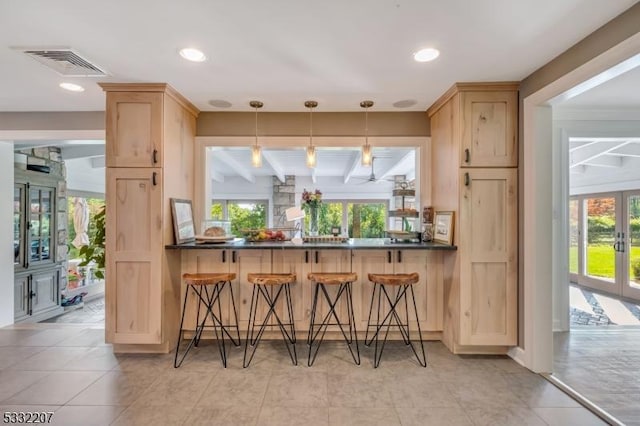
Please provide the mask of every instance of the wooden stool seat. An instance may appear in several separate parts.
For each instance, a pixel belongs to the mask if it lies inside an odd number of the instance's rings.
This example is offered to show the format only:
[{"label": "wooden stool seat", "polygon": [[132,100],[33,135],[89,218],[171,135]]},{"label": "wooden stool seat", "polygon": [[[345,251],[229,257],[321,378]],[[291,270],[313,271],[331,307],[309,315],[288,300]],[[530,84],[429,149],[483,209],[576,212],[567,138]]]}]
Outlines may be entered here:
[{"label": "wooden stool seat", "polygon": [[415,284],[419,282],[419,273],[401,274],[377,274],[369,273],[368,276],[369,281],[380,284],[395,286],[400,286],[411,285]]},{"label": "wooden stool seat", "polygon": [[296,274],[286,273],[271,274],[267,273],[249,273],[247,277],[248,282],[252,284],[263,285],[279,285],[288,284],[292,283],[296,281]]},{"label": "wooden stool seat", "polygon": [[312,272],[308,274],[308,279],[316,283],[327,285],[339,285],[343,284],[350,283],[357,281],[357,274],[353,273],[316,273]]},{"label": "wooden stool seat", "polygon": [[186,273],[182,275],[186,285],[213,285],[217,283],[229,281],[233,281],[236,277],[236,273]]}]

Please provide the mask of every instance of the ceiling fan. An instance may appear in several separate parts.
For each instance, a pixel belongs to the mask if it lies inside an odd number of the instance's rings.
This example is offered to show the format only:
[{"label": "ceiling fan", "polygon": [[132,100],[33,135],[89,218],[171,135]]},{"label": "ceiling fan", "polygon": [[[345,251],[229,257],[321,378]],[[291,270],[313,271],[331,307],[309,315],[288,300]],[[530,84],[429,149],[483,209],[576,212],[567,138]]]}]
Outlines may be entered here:
[{"label": "ceiling fan", "polygon": [[375,159],[378,158],[387,158],[385,157],[373,156],[371,160],[371,172],[369,176],[365,178],[361,177],[357,177],[354,179],[361,179],[365,181],[360,183],[361,184],[374,183],[382,181],[392,181],[392,179],[378,179],[375,174]]}]

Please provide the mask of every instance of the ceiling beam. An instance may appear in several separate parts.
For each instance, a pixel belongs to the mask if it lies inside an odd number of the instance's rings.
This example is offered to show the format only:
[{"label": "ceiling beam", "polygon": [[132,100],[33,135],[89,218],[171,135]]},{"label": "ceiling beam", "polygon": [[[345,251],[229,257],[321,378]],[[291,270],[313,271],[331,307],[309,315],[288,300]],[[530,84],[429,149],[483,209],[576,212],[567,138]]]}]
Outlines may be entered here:
[{"label": "ceiling beam", "polygon": [[589,141],[591,142],[583,141],[579,141],[572,139],[570,141],[570,147],[569,152],[573,152],[590,146],[599,143],[598,141]]},{"label": "ceiling beam", "polygon": [[266,163],[270,166],[273,171],[275,176],[279,179],[281,183],[285,183],[285,174],[284,170],[282,166],[275,157],[272,152],[262,149],[262,155]]},{"label": "ceiling beam", "polygon": [[317,183],[317,167],[315,167],[311,169],[311,177],[312,181],[314,184]]},{"label": "ceiling beam", "polygon": [[223,183],[225,179],[224,175],[210,168],[209,171],[209,175],[211,178],[212,179],[217,182]]},{"label": "ceiling beam", "polygon": [[376,175],[377,180],[385,179],[390,176],[397,175],[406,175],[408,170],[415,168],[415,151],[411,150],[399,159],[382,173]]},{"label": "ceiling beam", "polygon": [[246,180],[251,183],[255,183],[255,175],[251,171],[247,165],[242,164],[235,159],[226,152],[224,151],[216,151],[212,156],[224,162],[237,172],[236,173]]},{"label": "ceiling beam", "polygon": [[609,155],[628,157],[640,157],[640,144],[636,143],[633,143],[626,145],[606,154]]},{"label": "ceiling beam", "polygon": [[94,157],[90,158],[91,163],[91,167],[95,169],[100,168],[104,168],[106,167],[105,156],[103,155],[104,156]]},{"label": "ceiling beam", "polygon": [[614,143],[603,142],[596,144],[589,145],[589,146],[578,151],[570,152],[570,168],[573,168],[579,165],[587,163],[601,156],[631,143],[630,141],[626,141],[622,142]]},{"label": "ceiling beam", "polygon": [[361,161],[361,151],[357,150],[352,153],[352,156],[343,176],[343,183],[347,184]]},{"label": "ceiling beam", "polygon": [[615,168],[621,168],[623,165],[622,157],[616,156],[602,155],[582,164],[589,166],[602,167]]}]

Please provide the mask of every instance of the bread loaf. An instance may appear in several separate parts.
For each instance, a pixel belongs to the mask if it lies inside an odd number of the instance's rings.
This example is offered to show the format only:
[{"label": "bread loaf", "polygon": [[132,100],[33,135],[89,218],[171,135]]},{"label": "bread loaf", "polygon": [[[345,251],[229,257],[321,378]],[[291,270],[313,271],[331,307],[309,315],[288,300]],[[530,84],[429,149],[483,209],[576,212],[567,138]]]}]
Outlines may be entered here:
[{"label": "bread loaf", "polygon": [[212,227],[210,227],[205,230],[204,235],[208,237],[224,237],[226,234],[224,228],[216,226]]}]

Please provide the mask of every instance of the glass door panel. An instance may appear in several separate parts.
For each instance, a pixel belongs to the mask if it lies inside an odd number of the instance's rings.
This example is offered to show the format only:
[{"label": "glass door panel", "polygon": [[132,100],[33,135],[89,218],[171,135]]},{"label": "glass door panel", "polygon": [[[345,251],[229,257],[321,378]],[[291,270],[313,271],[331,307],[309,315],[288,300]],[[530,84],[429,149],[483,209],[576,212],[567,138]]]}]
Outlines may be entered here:
[{"label": "glass door panel", "polygon": [[13,218],[13,237],[14,259],[14,266],[24,266],[23,246],[24,246],[22,239],[23,235],[24,221],[23,223],[24,195],[24,185],[19,185],[14,187]]},{"label": "glass door panel", "polygon": [[569,236],[570,240],[569,245],[569,270],[570,274],[579,274],[579,264],[578,260],[579,256],[579,222],[579,199],[571,199],[569,205]]},{"label": "glass door panel", "polygon": [[582,216],[583,222],[581,228],[584,236],[582,244],[582,263],[579,267],[580,275],[578,283],[603,291],[618,294],[620,290],[620,281],[617,277],[621,260],[620,253],[616,249],[621,230],[619,208],[621,204],[620,194],[585,195],[582,199]]},{"label": "glass door panel", "polygon": [[624,244],[622,248],[625,259],[625,276],[623,279],[623,295],[635,299],[640,299],[640,191],[625,193],[624,198],[626,206],[624,216],[625,225],[624,229],[625,233]]}]

